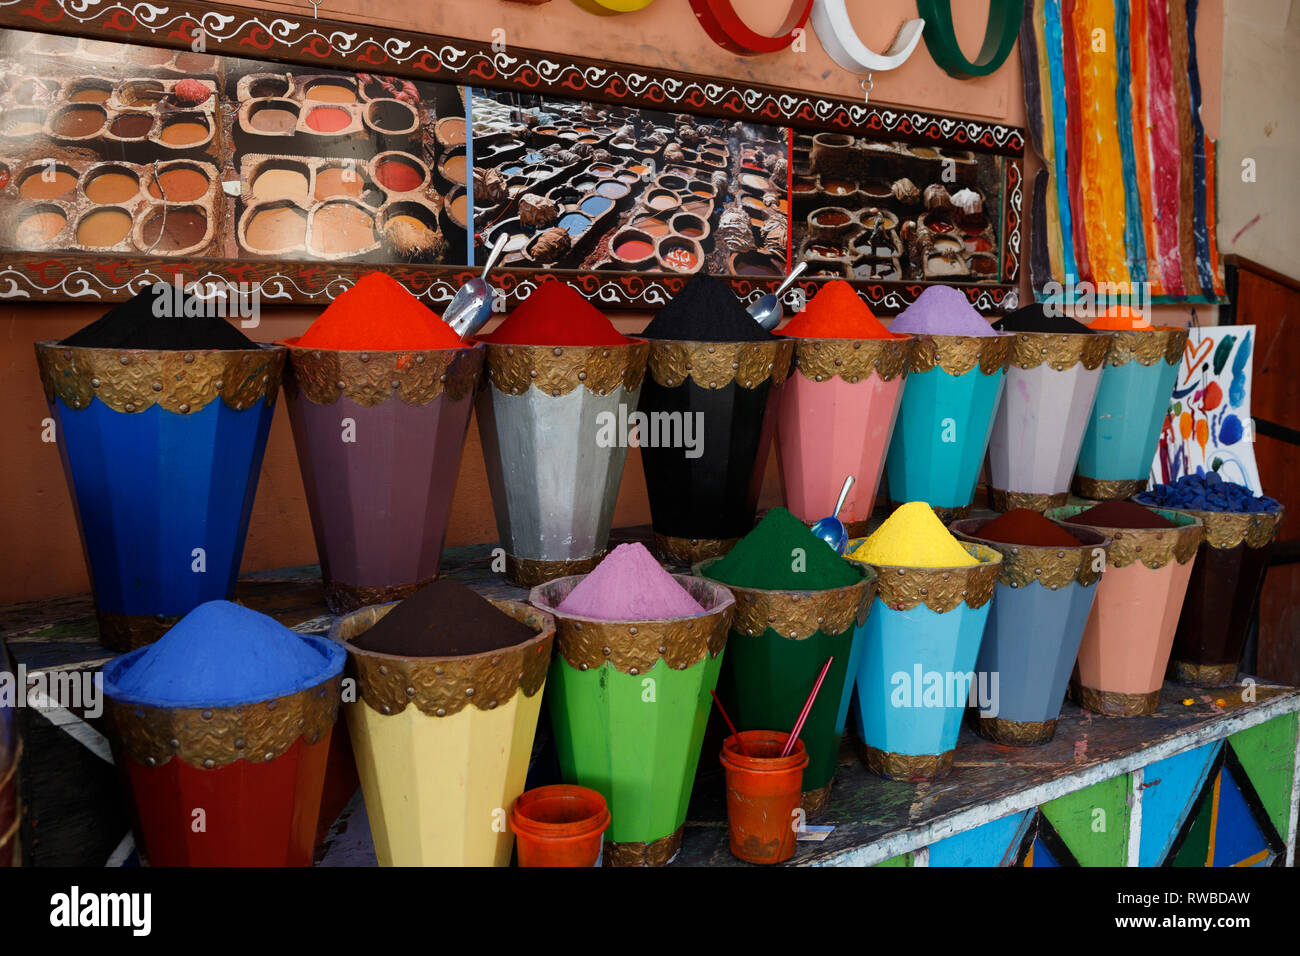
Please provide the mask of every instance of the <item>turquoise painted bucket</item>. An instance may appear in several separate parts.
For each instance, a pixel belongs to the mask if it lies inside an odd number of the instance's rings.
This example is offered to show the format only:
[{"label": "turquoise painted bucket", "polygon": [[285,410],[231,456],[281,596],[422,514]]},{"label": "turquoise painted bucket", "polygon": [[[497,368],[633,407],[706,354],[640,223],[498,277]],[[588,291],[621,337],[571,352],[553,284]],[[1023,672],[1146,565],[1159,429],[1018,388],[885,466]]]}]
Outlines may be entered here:
[{"label": "turquoise painted bucket", "polygon": [[[975,676],[975,669],[1002,560],[1001,552],[985,545],[962,542],[964,548],[981,562],[970,567],[918,568],[872,565],[878,575],[878,591],[865,623],[859,627],[860,650],[854,691],[858,730],[864,761],[871,772],[890,779],[921,781],[939,779],[951,769],[961,723]],[[850,543],[850,551],[862,542]]]},{"label": "turquoise painted bucket", "polygon": [[1112,341],[1081,449],[1073,489],[1083,497],[1097,500],[1127,498],[1145,489],[1188,335],[1185,329],[1157,328],[1119,331]]},{"label": "turquoise painted bucket", "polygon": [[918,335],[886,461],[890,499],[897,504],[913,501],[927,502],[942,520],[966,516],[973,499],[976,483],[987,449],[1015,338],[1009,335],[978,337]]}]

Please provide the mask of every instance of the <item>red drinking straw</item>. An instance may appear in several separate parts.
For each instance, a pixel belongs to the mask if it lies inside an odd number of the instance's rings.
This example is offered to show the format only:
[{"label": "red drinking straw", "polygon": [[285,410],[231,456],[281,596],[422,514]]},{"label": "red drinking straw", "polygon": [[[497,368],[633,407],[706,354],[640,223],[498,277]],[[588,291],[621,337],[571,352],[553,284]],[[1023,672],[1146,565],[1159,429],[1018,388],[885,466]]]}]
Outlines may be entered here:
[{"label": "red drinking straw", "polygon": [[815,684],[810,693],[780,755],[782,757],[788,756],[804,725],[830,666],[834,659],[832,655],[823,666]]},{"label": "red drinking straw", "polygon": [[743,756],[750,756],[745,749],[739,733],[723,707],[715,691],[709,690],[721,715],[737,742],[737,747]]}]

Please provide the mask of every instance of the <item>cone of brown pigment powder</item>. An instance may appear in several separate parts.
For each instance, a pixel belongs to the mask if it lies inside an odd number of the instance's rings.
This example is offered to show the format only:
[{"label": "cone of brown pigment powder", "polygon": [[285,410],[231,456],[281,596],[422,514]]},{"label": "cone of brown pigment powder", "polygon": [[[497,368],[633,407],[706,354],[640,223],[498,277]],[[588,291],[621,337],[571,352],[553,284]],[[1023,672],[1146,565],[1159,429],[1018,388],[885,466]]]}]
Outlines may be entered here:
[{"label": "cone of brown pigment powder", "polygon": [[651,340],[648,374],[639,409],[646,417],[650,440],[642,439],[642,454],[654,535],[654,549],[661,559],[684,567],[725,553],[753,527],[763,475],[776,426],[780,393],[789,373],[794,343],[764,330],[751,318],[727,285],[719,279],[697,273],[642,333]]},{"label": "cone of brown pigment powder", "polygon": [[487,343],[486,382],[477,399],[477,419],[500,540],[506,553],[506,574],[514,583],[530,586],[562,576],[589,572],[604,555],[627,452],[625,426],[637,403],[646,367],[647,343],[625,337],[571,286],[553,280],[545,281],[491,333],[480,338]]},{"label": "cone of brown pigment powder", "polygon": [[1207,687],[1227,686],[1236,682],[1249,627],[1258,604],[1273,547],[1285,513],[1277,500],[1255,495],[1246,487],[1219,479],[1217,474],[1210,476],[1188,475],[1169,485],[1159,485],[1133,499],[1139,503],[1193,515],[1205,525],[1205,539],[1198,550],[1174,641],[1169,677],[1182,684]]},{"label": "cone of brown pigment powder", "polygon": [[347,646],[350,675],[357,680],[358,698],[343,705],[379,864],[383,866],[507,866],[514,835],[496,815],[508,810],[523,791],[552,650],[554,622],[551,616],[519,602],[489,601],[455,581],[436,581],[400,603],[366,607],[339,618],[329,636]]},{"label": "cone of brown pigment powder", "polygon": [[1070,686],[1071,697],[1089,710],[1113,716],[1139,716],[1155,713],[1196,552],[1204,533],[1203,524],[1193,516],[1164,509],[1149,509],[1128,501],[1107,501],[1089,508],[1070,506],[1049,511],[1046,516],[1072,527],[1085,527],[1111,538],[1105,571],[1102,575],[1080,645],[1076,670]]},{"label": "cone of brown pigment powder", "polygon": [[377,272],[366,275],[334,301],[301,337],[289,340],[291,370],[286,381],[286,396],[329,606],[334,613],[406,597],[437,576],[453,492],[484,352],[481,346],[463,344],[453,330],[389,276]]}]

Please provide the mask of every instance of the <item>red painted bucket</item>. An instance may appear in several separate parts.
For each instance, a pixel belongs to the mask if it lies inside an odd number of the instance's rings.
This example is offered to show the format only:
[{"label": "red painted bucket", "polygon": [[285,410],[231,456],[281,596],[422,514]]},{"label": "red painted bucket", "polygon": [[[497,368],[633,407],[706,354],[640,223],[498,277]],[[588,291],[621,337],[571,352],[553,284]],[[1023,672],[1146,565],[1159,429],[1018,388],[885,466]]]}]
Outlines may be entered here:
[{"label": "red painted bucket", "polygon": [[595,790],[575,785],[552,785],[526,791],[515,801],[510,814],[511,827],[515,833],[519,867],[591,867],[600,865],[603,846],[603,835],[612,819],[603,796]]},{"label": "red painted bucket", "polygon": [[744,753],[737,747],[737,736],[727,737],[719,757],[726,773],[726,788],[731,852],[737,857],[750,863],[771,864],[783,862],[793,856],[796,839],[797,823],[795,813],[801,802],[803,770],[810,761],[802,740],[797,740],[789,756],[779,756],[789,736],[782,731],[752,730],[739,733]]}]

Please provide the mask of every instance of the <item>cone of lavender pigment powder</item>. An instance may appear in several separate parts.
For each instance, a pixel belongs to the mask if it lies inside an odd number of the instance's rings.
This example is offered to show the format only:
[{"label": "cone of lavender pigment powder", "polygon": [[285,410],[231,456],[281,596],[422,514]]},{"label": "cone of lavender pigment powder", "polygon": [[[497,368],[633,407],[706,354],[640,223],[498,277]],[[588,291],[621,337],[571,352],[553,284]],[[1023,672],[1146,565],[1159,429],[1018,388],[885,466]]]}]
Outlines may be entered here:
[{"label": "cone of lavender pigment powder", "polygon": [[514,833],[493,825],[493,813],[511,806],[524,789],[552,647],[555,623],[548,615],[519,602],[489,601],[458,582],[437,580],[401,602],[362,608],[337,620],[329,636],[346,647],[360,693],[344,707],[378,862],[384,866],[507,866]]},{"label": "cone of lavender pigment powder", "polygon": [[233,597],[257,483],[287,350],[253,343],[216,310],[215,300],[202,301],[174,286],[149,286],[62,342],[36,342],[36,356],[81,537],[93,593],[101,644],[122,651],[157,640],[180,617],[207,601]]},{"label": "cone of lavender pigment powder", "polygon": [[668,574],[642,544],[624,544],[613,550],[589,575],[562,578],[533,588],[530,603],[556,618],[558,650],[551,668],[548,698],[563,780],[601,792],[612,815],[604,865],[663,865],[670,861],[680,849],[682,830],[734,606],[732,595],[725,587],[695,577]]},{"label": "cone of lavender pigment powder", "polygon": [[809,818],[822,813],[828,804],[861,645],[857,635],[876,592],[876,572],[845,560],[783,507],[771,510],[725,557],[699,563],[696,573],[727,586],[736,597],[736,613],[728,643],[729,651],[719,684],[719,694],[738,731],[760,730],[790,732],[828,657],[833,659],[801,734],[810,761],[803,772],[801,805]]},{"label": "cone of lavender pigment powder", "polygon": [[753,527],[762,479],[775,428],[780,391],[789,373],[794,343],[766,331],[755,322],[723,280],[697,273],[674,299],[657,314],[642,334],[651,341],[647,380],[642,391],[640,410],[647,417],[647,432],[641,442],[656,553],[667,562],[686,566],[724,553]]},{"label": "cone of lavender pigment powder", "polygon": [[1134,500],[1142,505],[1160,507],[1195,516],[1205,526],[1205,540],[1199,546],[1175,635],[1169,675],[1176,682],[1194,686],[1219,687],[1236,683],[1250,624],[1256,612],[1271,553],[1284,517],[1284,508],[1275,499],[1254,495],[1249,488],[1224,480],[1213,472],[1205,475],[1189,475],[1139,494]]},{"label": "cone of lavender pigment powder", "polygon": [[1014,337],[993,330],[959,291],[946,286],[930,286],[890,325],[890,331],[915,336],[908,377],[886,461],[890,497],[896,504],[916,501],[928,503],[941,520],[968,516],[993,425],[994,414],[1000,400]]},{"label": "cone of lavender pigment powder", "polygon": [[[114,659],[103,668],[106,714],[117,762],[130,789],[140,847],[153,866],[306,866],[311,864],[332,728],[337,716],[345,652],[328,639],[294,633],[267,616],[225,601],[212,601],[192,610],[157,642]],[[205,827],[195,828],[194,808],[203,807]]]},{"label": "cone of lavender pigment powder", "polygon": [[374,271],[337,297],[302,336],[284,342],[290,349],[290,374],[286,376],[285,392],[329,606],[334,614],[405,597],[437,576],[456,479],[485,348],[462,342],[453,330],[391,277]]}]

